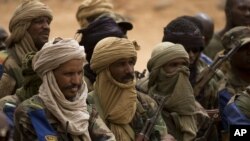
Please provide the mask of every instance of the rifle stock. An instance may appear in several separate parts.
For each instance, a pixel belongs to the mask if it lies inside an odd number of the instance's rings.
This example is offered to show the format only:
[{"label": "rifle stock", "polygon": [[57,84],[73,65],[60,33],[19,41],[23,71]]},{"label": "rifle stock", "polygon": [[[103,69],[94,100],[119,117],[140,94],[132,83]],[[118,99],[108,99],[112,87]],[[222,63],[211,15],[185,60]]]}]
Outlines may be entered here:
[{"label": "rifle stock", "polygon": [[163,108],[165,100],[166,100],[167,96],[165,96],[158,107],[153,117],[152,117],[148,119],[147,120],[143,128],[139,134],[137,135],[136,140],[137,141],[148,141],[150,140],[150,136],[151,134],[156,121],[158,118]]},{"label": "rifle stock", "polygon": [[223,63],[224,62],[230,58],[231,58],[232,55],[236,53],[241,46],[240,42],[235,41],[231,46],[233,46],[231,50],[224,55],[219,56],[213,63],[213,64],[204,69],[199,75],[197,79],[196,84],[194,88],[194,93],[195,97],[199,95],[201,91],[214,75],[215,75],[216,71]]}]

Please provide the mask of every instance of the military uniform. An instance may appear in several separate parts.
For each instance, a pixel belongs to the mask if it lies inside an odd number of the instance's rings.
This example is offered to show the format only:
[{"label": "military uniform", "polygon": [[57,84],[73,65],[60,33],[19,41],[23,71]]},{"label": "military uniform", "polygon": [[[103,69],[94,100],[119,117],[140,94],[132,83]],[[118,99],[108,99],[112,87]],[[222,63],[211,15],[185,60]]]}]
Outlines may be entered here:
[{"label": "military uniform", "polygon": [[217,53],[222,50],[224,49],[221,39],[221,38],[218,34],[214,34],[211,40],[208,45],[204,48],[203,53],[205,54],[212,59],[215,59]]},{"label": "military uniform", "polygon": [[[33,117],[28,114],[34,111],[39,110],[43,110],[45,113],[45,117],[47,121],[55,131],[56,135],[47,135],[43,137],[47,139],[50,138],[51,140],[66,141],[73,141],[73,140],[73,136],[68,133],[67,134],[67,129],[62,130],[60,126],[61,126],[56,117],[53,116],[46,108],[42,100],[36,95],[20,104],[16,110],[15,115],[15,121],[16,127],[15,127],[17,132],[15,138],[19,140],[20,141],[33,141],[38,139],[37,134],[37,129],[34,129],[33,124],[34,124],[32,120]],[[88,110],[91,116],[89,120],[89,130],[92,140],[102,140],[113,141],[115,140],[114,136],[111,131],[107,128],[93,108],[92,105],[88,105]],[[80,134],[79,136],[75,137],[74,138],[78,138],[76,140],[82,141],[82,138]]]},{"label": "military uniform", "polygon": [[[137,107],[135,115],[131,122],[129,124],[134,131],[135,135],[138,135],[142,130],[147,120],[148,119],[154,116],[158,106],[157,107],[157,103],[151,98],[147,95],[144,94],[140,92],[137,92]],[[167,133],[167,129],[163,119],[162,120],[161,114],[160,114],[155,124],[152,132],[150,136],[150,141],[160,141],[161,137],[165,134]],[[94,91],[92,91],[91,93],[90,91],[88,98],[88,102],[95,103],[94,97]],[[108,125],[108,121],[106,121],[107,126]]]}]

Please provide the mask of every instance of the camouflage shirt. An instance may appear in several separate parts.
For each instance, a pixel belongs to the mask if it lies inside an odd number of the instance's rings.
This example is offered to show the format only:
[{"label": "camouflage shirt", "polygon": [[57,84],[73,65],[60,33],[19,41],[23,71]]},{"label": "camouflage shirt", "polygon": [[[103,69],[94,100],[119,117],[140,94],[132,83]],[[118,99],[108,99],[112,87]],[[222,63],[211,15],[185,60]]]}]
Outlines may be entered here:
[{"label": "camouflage shirt", "polygon": [[[65,131],[58,130],[60,125],[56,117],[53,116],[45,106],[40,98],[36,95],[26,100],[18,106],[15,112],[15,139],[19,141],[33,141],[38,140],[37,137],[35,130],[32,125],[31,120],[28,114],[29,111],[34,110],[42,109],[45,111],[46,117],[49,123],[56,132],[57,135],[56,140],[61,141],[73,141],[72,136],[71,134],[67,133],[65,128]],[[89,132],[92,140],[99,141],[97,140],[106,141],[114,141],[115,139],[114,135],[113,134],[107,127],[92,106],[93,105],[88,105],[88,110],[90,114],[89,125]],[[81,141],[83,140],[81,136],[82,135],[79,135],[77,140]]]}]

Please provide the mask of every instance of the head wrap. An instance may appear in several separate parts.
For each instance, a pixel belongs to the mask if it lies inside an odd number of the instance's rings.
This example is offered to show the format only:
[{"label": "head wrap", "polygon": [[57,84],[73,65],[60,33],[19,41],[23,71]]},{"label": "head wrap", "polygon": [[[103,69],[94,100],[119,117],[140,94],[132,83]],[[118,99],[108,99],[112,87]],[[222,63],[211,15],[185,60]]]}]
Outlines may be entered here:
[{"label": "head wrap", "polygon": [[222,38],[222,43],[225,49],[225,51],[228,51],[235,47],[240,45],[241,46],[246,45],[244,44],[250,43],[250,27],[243,26],[239,26],[234,28],[233,28],[225,33],[223,37]]},{"label": "head wrap", "polygon": [[191,48],[198,50],[200,53],[203,49],[205,44],[204,42],[203,35],[202,35],[200,30],[199,29],[195,24],[184,17],[180,17],[170,22],[164,29],[164,36],[162,41],[167,41],[175,43],[181,44],[186,48],[184,49]]},{"label": "head wrap", "polygon": [[132,81],[125,84],[117,81],[113,78],[111,74],[109,69],[109,65],[118,60],[123,58],[127,58],[132,57],[136,58],[136,52],[135,47],[132,42],[125,38],[109,37],[99,41],[94,50],[92,58],[90,63],[92,70],[96,71],[97,75],[95,84],[94,88],[95,92],[95,102],[99,103],[101,108],[97,111],[103,114],[101,116],[105,122],[106,120],[111,130],[114,134],[117,140],[122,141],[134,140],[134,136],[130,136],[130,131],[126,130],[130,129],[133,131],[129,125],[134,116],[136,109],[136,102],[137,96],[135,86],[135,81]]},{"label": "head wrap", "polygon": [[170,43],[171,42],[164,42],[157,45],[153,51],[150,59],[147,66],[150,73],[149,76],[148,89],[149,87],[149,95],[153,97],[157,100],[162,100],[165,96],[164,102],[164,106],[163,115],[167,113],[177,113],[175,117],[177,125],[181,125],[178,129],[184,134],[188,134],[182,136],[188,137],[196,134],[197,130],[194,113],[195,114],[196,105],[192,87],[189,81],[189,69],[185,66],[178,68],[175,72],[171,73],[166,73],[163,67],[164,64],[166,64],[172,60],[178,58],[184,58],[188,62],[189,58],[187,53],[182,45]]},{"label": "head wrap", "polygon": [[76,17],[79,24],[82,28],[87,26],[88,24],[86,18],[96,15],[103,14],[101,13],[109,12],[113,11],[113,4],[108,0],[83,0],[83,1],[79,7],[76,13]]},{"label": "head wrap", "polygon": [[37,72],[40,77],[42,77],[47,74],[46,73],[60,67],[58,66],[72,59],[85,59],[84,47],[79,45],[77,41],[72,39],[65,39],[53,44],[53,41],[46,43],[40,51],[38,51],[33,60],[33,69]]},{"label": "head wrap", "polygon": [[80,43],[81,44],[84,46],[85,50],[87,56],[86,57],[87,61],[90,62],[91,57],[96,44],[102,39],[106,37],[124,37],[124,35],[120,28],[119,27],[112,18],[108,17],[101,17],[101,18],[96,20],[91,23],[90,24],[87,28],[79,30],[78,32],[82,33],[82,39]]},{"label": "head wrap", "polygon": [[24,38],[24,36],[31,23],[32,20],[38,17],[43,16],[49,17],[51,21],[53,18],[51,9],[46,5],[42,3],[37,0],[27,0],[22,3],[22,4],[18,6],[10,21],[9,25],[9,29],[11,34],[10,36],[11,42],[18,42]]},{"label": "head wrap", "polygon": [[97,74],[106,68],[111,64],[118,60],[123,58],[127,58],[132,57],[137,58],[136,48],[134,44],[132,42],[125,38],[109,37],[107,37],[98,42],[95,48],[91,59],[90,64],[91,69],[97,73]]},{"label": "head wrap", "polygon": [[27,0],[22,3],[22,4],[18,6],[11,19],[9,25],[10,36],[7,40],[7,46],[12,54],[19,65],[21,65],[21,61],[24,55],[29,52],[33,51],[37,51],[37,49],[31,37],[27,31],[31,24],[32,20],[41,16],[45,16],[50,18],[51,21],[52,19],[52,12],[48,7],[48,6],[42,3],[37,0]]},{"label": "head wrap", "polygon": [[169,42],[164,42],[157,44],[152,52],[151,57],[147,64],[147,67],[149,71],[150,72],[158,68],[172,60],[178,58],[185,58],[188,62],[189,57],[187,52],[185,51],[184,47],[180,44],[176,44]]},{"label": "head wrap", "polygon": [[42,77],[43,82],[39,89],[39,93],[38,95],[43,101],[48,110],[58,119],[62,126],[62,130],[66,130],[66,123],[69,122],[67,130],[71,134],[76,136],[80,135],[84,135],[84,140],[90,140],[88,130],[88,126],[89,114],[87,110],[86,100],[87,96],[87,86],[84,81],[77,95],[73,101],[68,101],[63,94],[60,89],[57,83],[56,79],[54,75],[53,70],[57,68],[62,64],[70,60],[75,59],[85,59],[84,47],[80,46],[77,41],[72,39],[65,39],[57,42],[53,44],[52,41],[45,44],[41,50],[37,52],[38,53],[34,56],[33,63],[33,67],[34,71],[36,71],[38,75]]}]

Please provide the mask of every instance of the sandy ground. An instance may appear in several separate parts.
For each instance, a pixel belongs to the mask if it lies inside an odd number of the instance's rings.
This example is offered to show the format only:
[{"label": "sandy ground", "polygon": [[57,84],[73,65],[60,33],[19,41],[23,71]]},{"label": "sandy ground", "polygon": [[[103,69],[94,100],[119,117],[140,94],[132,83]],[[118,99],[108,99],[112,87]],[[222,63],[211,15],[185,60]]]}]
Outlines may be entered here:
[{"label": "sandy ground", "polygon": [[[130,19],[134,25],[134,29],[128,33],[129,39],[137,41],[141,47],[141,49],[138,53],[138,60],[135,69],[140,70],[140,71],[144,69],[149,58],[151,53],[152,48],[161,41],[163,34],[163,27],[167,25],[170,21],[179,16],[186,15],[194,15],[199,12],[204,12],[211,16],[214,20],[215,26],[215,30],[217,31],[223,27],[225,19],[223,10],[219,9],[218,6],[219,0],[113,0],[115,10],[119,13],[124,15]],[[82,0],[41,0],[45,3],[53,10],[54,18],[51,24],[51,34],[50,38],[59,37],[74,37],[75,33],[79,26],[76,20],[75,15],[77,8]],[[8,31],[8,23],[14,11],[20,0],[0,0],[0,26],[2,26]]]}]

